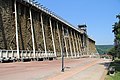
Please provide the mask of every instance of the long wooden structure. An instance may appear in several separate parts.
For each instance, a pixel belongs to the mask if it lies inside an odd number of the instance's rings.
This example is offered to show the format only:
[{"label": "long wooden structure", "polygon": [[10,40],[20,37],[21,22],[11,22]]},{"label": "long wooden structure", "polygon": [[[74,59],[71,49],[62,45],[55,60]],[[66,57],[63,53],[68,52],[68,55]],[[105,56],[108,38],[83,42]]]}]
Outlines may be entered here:
[{"label": "long wooden structure", "polygon": [[88,37],[86,32],[84,31],[83,31],[75,27],[65,20],[41,5],[33,0],[0,0],[0,61],[9,60],[9,59],[13,60],[36,59],[34,60],[41,58],[54,58],[61,57],[61,54],[64,53],[64,56],[68,58],[74,58],[81,57],[87,55],[92,55],[96,53],[97,52],[95,46],[95,41]]}]

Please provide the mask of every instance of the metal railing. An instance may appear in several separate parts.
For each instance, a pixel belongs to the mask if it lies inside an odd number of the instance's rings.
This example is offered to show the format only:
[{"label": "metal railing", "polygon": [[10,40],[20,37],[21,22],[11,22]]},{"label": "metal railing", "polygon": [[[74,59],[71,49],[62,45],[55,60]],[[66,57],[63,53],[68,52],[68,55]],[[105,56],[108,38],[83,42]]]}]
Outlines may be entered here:
[{"label": "metal railing", "polygon": [[41,58],[54,58],[55,56],[54,52],[52,51],[47,51],[47,54],[45,54],[45,51],[35,51],[35,58],[32,50],[20,50],[19,52],[20,58],[19,59],[17,58],[18,54],[17,56],[17,50],[0,50],[0,61],[5,60],[16,60],[23,59],[28,59]]}]

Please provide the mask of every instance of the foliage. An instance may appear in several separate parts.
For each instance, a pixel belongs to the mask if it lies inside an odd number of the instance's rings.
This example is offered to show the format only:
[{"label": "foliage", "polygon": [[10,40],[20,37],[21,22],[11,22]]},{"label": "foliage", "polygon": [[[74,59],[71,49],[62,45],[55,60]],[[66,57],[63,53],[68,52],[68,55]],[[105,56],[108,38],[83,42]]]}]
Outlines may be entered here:
[{"label": "foliage", "polygon": [[120,59],[117,59],[113,62],[111,62],[110,66],[115,66],[115,75],[114,76],[110,75],[112,76],[108,75],[106,76],[105,80],[120,80]]},{"label": "foliage", "polygon": [[119,21],[114,23],[113,27],[113,31],[115,36],[114,42],[115,44],[115,48],[117,57],[120,57],[120,14],[116,16],[117,19],[118,17]]},{"label": "foliage", "polygon": [[103,54],[108,52],[113,46],[114,45],[96,45],[97,50],[99,54]]},{"label": "foliage", "polygon": [[116,56],[116,51],[114,46],[113,48],[112,48],[108,51],[108,55],[109,54],[113,56]]}]

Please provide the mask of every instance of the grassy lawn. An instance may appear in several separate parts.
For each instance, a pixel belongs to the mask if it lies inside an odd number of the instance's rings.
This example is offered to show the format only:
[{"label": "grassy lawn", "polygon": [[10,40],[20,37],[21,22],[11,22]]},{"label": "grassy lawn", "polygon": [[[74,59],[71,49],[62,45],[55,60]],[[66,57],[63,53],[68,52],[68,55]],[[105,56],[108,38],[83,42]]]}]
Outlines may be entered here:
[{"label": "grassy lawn", "polygon": [[116,69],[115,74],[114,76],[108,75],[107,74],[105,80],[120,80],[120,59],[118,59],[116,60],[109,65],[111,66],[115,66],[115,71]]}]

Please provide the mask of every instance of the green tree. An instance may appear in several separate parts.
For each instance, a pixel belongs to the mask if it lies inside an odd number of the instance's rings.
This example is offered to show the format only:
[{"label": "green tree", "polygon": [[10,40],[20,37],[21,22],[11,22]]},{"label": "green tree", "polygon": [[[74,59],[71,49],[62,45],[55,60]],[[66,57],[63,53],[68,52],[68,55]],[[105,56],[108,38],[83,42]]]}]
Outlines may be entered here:
[{"label": "green tree", "polygon": [[116,54],[117,57],[120,57],[120,14],[115,17],[118,18],[119,21],[114,23],[113,27],[113,31],[115,36],[114,42],[115,46]]},{"label": "green tree", "polygon": [[116,56],[116,51],[115,47],[112,48],[106,53],[113,56]]}]

